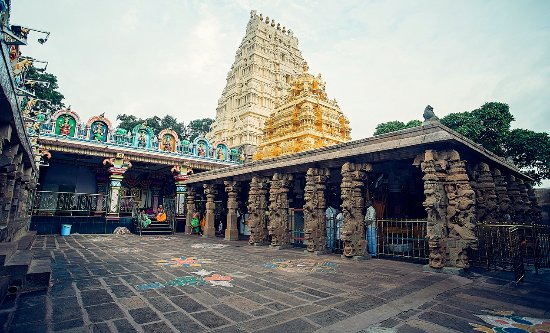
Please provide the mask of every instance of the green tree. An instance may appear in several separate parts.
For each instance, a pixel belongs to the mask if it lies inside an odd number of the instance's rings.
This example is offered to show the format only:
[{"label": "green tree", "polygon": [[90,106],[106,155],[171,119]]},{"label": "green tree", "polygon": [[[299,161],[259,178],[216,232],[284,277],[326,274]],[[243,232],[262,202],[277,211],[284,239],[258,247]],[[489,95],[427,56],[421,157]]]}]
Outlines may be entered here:
[{"label": "green tree", "polygon": [[501,156],[505,156],[505,147],[508,134],[510,133],[511,123],[514,119],[509,110],[509,106],[504,103],[490,102],[492,103],[486,103],[481,107],[470,112],[452,113],[442,118],[441,123],[480,144],[487,149]]},{"label": "green tree", "polygon": [[210,127],[214,120],[210,118],[202,118],[204,119],[199,119],[193,120],[189,122],[188,129],[189,138],[192,142],[196,137],[201,136],[207,133],[210,129]]},{"label": "green tree", "polygon": [[404,123],[400,121],[393,121],[382,123],[377,125],[375,130],[374,135],[379,135],[396,131],[408,128],[416,127],[421,125],[423,123],[419,120],[411,120],[410,122]]},{"label": "green tree", "polygon": [[64,96],[56,90],[59,88],[58,83],[57,77],[55,75],[39,70],[31,65],[25,75],[26,80],[40,81],[44,81],[50,84],[42,84],[38,83],[30,85],[29,89],[30,88],[38,99],[50,101],[52,109],[59,109],[65,106],[63,102]]},{"label": "green tree", "polygon": [[522,129],[514,129],[508,133],[505,145],[507,156],[512,158],[515,164],[534,179],[536,183],[540,184],[541,180],[550,178],[550,137],[548,133],[538,133],[530,130]]},{"label": "green tree", "polygon": [[176,132],[181,139],[194,140],[198,135],[203,135],[208,132],[213,121],[213,119],[209,118],[198,119],[190,121],[187,127],[184,122],[178,122],[177,119],[169,115],[167,115],[162,118],[155,116],[144,119],[132,115],[122,114],[117,116],[117,118],[120,122],[118,126],[127,130],[132,130],[137,125],[147,122],[147,125],[151,127],[156,135],[157,134],[164,129],[171,128]]}]

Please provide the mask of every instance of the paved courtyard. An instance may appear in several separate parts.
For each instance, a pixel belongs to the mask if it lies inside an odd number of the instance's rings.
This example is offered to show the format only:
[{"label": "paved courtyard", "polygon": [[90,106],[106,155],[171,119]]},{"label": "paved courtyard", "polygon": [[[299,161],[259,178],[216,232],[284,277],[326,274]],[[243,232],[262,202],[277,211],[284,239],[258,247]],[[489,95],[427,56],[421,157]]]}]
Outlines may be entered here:
[{"label": "paved courtyard", "polygon": [[17,332],[227,332],[472,332],[476,329],[487,333],[498,327],[521,327],[530,332],[536,328],[550,330],[550,286],[548,274],[537,275],[529,274],[525,282],[516,287],[507,273],[472,273],[469,278],[423,272],[422,265],[390,260],[375,259],[364,261],[345,260],[336,255],[308,256],[298,249],[278,251],[265,247],[253,247],[244,242],[226,242],[220,239],[207,239],[189,236],[74,235],[69,237],[53,236],[39,236],[33,244],[34,257],[51,258],[53,272],[51,287],[48,291],[8,296],[0,308],[0,331]]}]

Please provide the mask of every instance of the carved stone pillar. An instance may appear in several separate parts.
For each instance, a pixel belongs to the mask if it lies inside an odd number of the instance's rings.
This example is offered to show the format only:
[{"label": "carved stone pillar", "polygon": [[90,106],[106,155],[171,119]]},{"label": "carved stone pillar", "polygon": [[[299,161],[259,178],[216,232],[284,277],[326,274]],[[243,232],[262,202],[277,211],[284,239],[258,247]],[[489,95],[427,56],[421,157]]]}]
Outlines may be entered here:
[{"label": "carved stone pillar", "polygon": [[271,244],[270,246],[282,249],[290,247],[289,209],[288,193],[294,177],[290,174],[273,173],[269,195],[269,214],[268,231],[271,236]]},{"label": "carved stone pillar", "polygon": [[260,245],[265,243],[268,235],[266,214],[268,207],[268,201],[266,197],[268,192],[269,180],[268,178],[254,176],[251,181],[248,202],[248,218],[247,223],[250,229],[250,233],[249,244],[254,245]]},{"label": "carved stone pillar", "polygon": [[3,161],[11,161],[11,163],[1,168],[3,176],[1,181],[3,184],[0,195],[3,195],[2,205],[0,208],[0,214],[4,223],[7,224],[16,217],[12,210],[12,206],[16,197],[14,194],[18,192],[18,185],[16,189],[16,183],[22,174],[17,174],[21,172],[20,167],[22,159],[22,153],[16,154],[19,144],[16,149],[13,147],[7,150],[3,156],[8,158]]},{"label": "carved stone pillar", "polygon": [[214,202],[217,191],[214,184],[203,184],[205,194],[207,199],[206,206],[205,231],[204,229],[203,233],[203,237],[215,237],[215,225],[214,227],[215,221],[215,202]]},{"label": "carved stone pillar", "polygon": [[367,176],[367,172],[372,170],[371,164],[365,164],[346,162],[341,169],[342,180],[341,187],[342,210],[344,219],[341,238],[344,242],[343,256],[348,257],[353,257],[362,258],[366,250],[367,242],[364,238],[365,233],[363,212],[365,204],[363,192],[364,188],[364,182]]},{"label": "carved stone pillar", "polygon": [[20,202],[20,197],[22,188],[22,184],[23,170],[24,166],[22,162],[22,153],[18,154],[14,160],[14,163],[16,163],[17,169],[15,173],[15,176],[13,188],[11,196],[12,197],[10,211],[9,215],[12,221],[13,221],[20,217],[17,215],[18,209]]},{"label": "carved stone pillar", "polygon": [[237,218],[237,213],[238,203],[237,198],[240,188],[238,182],[234,181],[224,181],[225,190],[228,195],[227,209],[228,209],[227,215],[225,235],[225,240],[233,241],[239,239],[238,223]]},{"label": "carved stone pillar", "polygon": [[477,238],[474,231],[476,214],[475,209],[475,194],[470,185],[468,176],[466,172],[465,161],[461,160],[458,152],[453,150],[444,153],[448,168],[447,173],[448,173],[445,186],[448,202],[447,210],[448,234],[447,246],[449,265],[453,267],[464,268],[469,268],[469,263],[466,250],[477,247]]},{"label": "carved stone pillar", "polygon": [[421,160],[420,164],[423,172],[425,200],[423,204],[427,212],[427,236],[429,243],[429,266],[433,268],[453,267],[464,268],[469,267],[467,255],[467,249],[476,247],[477,239],[474,233],[475,207],[475,194],[471,187],[465,167],[465,162],[461,160],[458,152],[454,150],[442,151],[426,150],[423,156],[417,157],[414,164],[418,164],[417,160]]},{"label": "carved stone pillar", "polygon": [[476,176],[472,183],[476,199],[476,218],[479,223],[494,223],[497,221],[498,205],[495,184],[493,177],[488,164],[484,163],[479,163],[476,168],[475,172]]},{"label": "carved stone pillar", "polygon": [[188,186],[186,195],[187,209],[186,219],[185,232],[187,234],[191,234],[192,232],[192,227],[191,223],[193,215],[196,209],[195,204],[195,198],[196,190],[193,186]]},{"label": "carved stone pillar", "polygon": [[107,209],[108,216],[113,217],[118,217],[119,211],[119,198],[120,192],[122,185],[123,175],[132,165],[129,160],[125,158],[123,153],[117,153],[116,157],[104,160],[103,163],[105,165],[111,165],[108,170],[109,174],[110,187],[109,188],[109,201]]},{"label": "carved stone pillar", "polygon": [[531,184],[527,182],[527,191],[530,204],[528,212],[528,219],[529,217],[528,223],[537,224],[541,224],[542,222],[542,210],[538,202],[536,194]]},{"label": "carved stone pillar", "polygon": [[507,192],[510,199],[510,211],[511,219],[513,223],[519,223],[522,219],[523,201],[520,194],[519,185],[514,175],[509,175],[507,178]]},{"label": "carved stone pillar", "polygon": [[304,234],[308,252],[312,253],[323,254],[326,250],[326,220],[325,216],[326,202],[325,198],[326,180],[330,177],[330,173],[328,169],[309,168],[306,174],[306,180],[304,192],[304,204],[303,208],[304,216]]},{"label": "carved stone pillar", "polygon": [[[176,188],[176,220],[179,226],[180,221],[184,218],[186,208],[187,188],[185,183],[193,172],[189,165],[182,163],[172,167],[171,171],[174,177]],[[188,210],[185,219],[186,217],[185,233],[191,234],[192,229],[191,222],[194,206],[189,214]]]},{"label": "carved stone pillar", "polygon": [[16,216],[23,217],[28,217],[29,210],[28,201],[29,201],[30,185],[32,177],[32,167],[24,167],[21,179],[21,187],[20,191]]},{"label": "carved stone pillar", "polygon": [[425,199],[423,205],[427,213],[427,236],[429,247],[429,266],[433,268],[439,269],[444,267],[447,255],[445,238],[447,238],[446,223],[447,198],[443,184],[446,177],[446,170],[439,167],[436,169],[435,151],[427,149],[422,158],[423,160],[420,164],[422,170],[424,174],[423,178]]},{"label": "carved stone pillar", "polygon": [[531,223],[528,216],[531,204],[528,193],[528,189],[526,184],[525,184],[523,180],[519,179],[517,181],[518,188],[520,193],[521,207],[520,206],[521,215],[519,219],[519,222],[524,223]]},{"label": "carved stone pillar", "polygon": [[500,223],[509,223],[511,219],[512,212],[511,211],[511,201],[508,195],[507,186],[507,182],[504,176],[499,169],[494,169],[493,175],[495,182],[495,189],[497,197],[498,202],[497,221]]}]

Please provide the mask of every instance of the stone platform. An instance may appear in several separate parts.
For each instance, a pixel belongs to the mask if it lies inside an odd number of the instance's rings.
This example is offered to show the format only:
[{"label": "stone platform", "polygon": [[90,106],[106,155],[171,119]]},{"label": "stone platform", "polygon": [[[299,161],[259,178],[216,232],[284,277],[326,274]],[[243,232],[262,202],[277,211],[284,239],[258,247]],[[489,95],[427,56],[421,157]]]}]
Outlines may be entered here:
[{"label": "stone platform", "polygon": [[32,247],[34,258],[51,259],[53,284],[49,290],[8,296],[0,307],[0,331],[17,332],[266,332],[473,332],[474,325],[489,327],[478,315],[504,316],[510,312],[521,317],[550,318],[550,275],[528,275],[525,282],[516,287],[507,273],[471,274],[467,277],[423,272],[422,265],[397,261],[376,259],[365,261],[342,260],[336,255],[312,256],[303,253],[303,249],[272,250],[267,247],[250,246],[245,242],[187,236],[79,235],[65,236],[38,236]]}]

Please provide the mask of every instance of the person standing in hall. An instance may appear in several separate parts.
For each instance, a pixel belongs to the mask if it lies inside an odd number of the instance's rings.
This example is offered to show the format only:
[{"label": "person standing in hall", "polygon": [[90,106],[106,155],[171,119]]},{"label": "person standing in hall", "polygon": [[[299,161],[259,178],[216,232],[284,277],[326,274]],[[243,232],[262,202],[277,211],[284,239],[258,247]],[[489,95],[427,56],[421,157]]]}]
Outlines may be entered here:
[{"label": "person standing in hall", "polygon": [[376,240],[377,242],[376,235],[377,235],[376,230],[376,212],[371,200],[366,202],[367,209],[364,221],[367,227],[368,252],[372,257],[376,256]]}]

